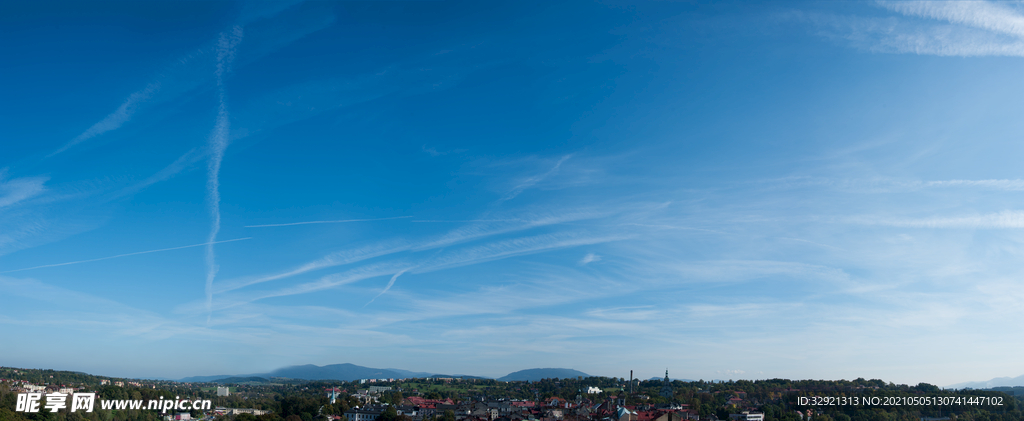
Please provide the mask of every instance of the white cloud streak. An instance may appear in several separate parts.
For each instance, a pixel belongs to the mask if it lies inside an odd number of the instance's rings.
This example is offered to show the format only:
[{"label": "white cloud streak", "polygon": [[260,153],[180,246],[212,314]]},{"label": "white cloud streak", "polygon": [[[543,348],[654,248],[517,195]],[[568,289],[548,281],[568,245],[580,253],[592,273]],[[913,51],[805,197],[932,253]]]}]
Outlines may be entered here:
[{"label": "white cloud streak", "polygon": [[923,17],[940,20],[1020,37],[1024,37],[1024,17],[1017,13],[1018,12],[1001,4],[979,1],[879,1],[882,6],[905,15]]},{"label": "white cloud streak", "polygon": [[143,89],[133,93],[113,112],[77,136],[62,147],[49,155],[51,156],[59,154],[80,143],[109,131],[117,129],[130,120],[141,104],[153,96],[160,88],[161,84],[158,81],[150,84]]},{"label": "white cloud streak", "polygon": [[244,226],[248,228],[277,227],[288,226],[312,224],[346,223],[353,222],[359,222],[378,221],[411,218],[413,216],[400,216],[398,217],[388,217],[384,218],[362,219],[336,220],[316,221],[312,221],[288,223],[273,224],[253,225]]},{"label": "white cloud streak", "polygon": [[428,263],[424,264],[422,268],[414,270],[414,273],[421,273],[481,263],[516,256],[536,253],[550,250],[618,241],[630,238],[629,236],[617,235],[594,236],[571,232],[560,232],[562,233],[547,234],[509,239],[461,249],[454,252],[442,255]]},{"label": "white cloud streak", "polygon": [[385,288],[376,296],[364,305],[365,307],[370,304],[378,298],[388,292],[394,284],[399,276],[406,272],[408,269],[399,272],[394,275],[389,281]]},{"label": "white cloud streak", "polygon": [[[811,279],[832,282],[838,284],[847,284],[851,278],[849,274],[840,269],[826,266],[809,264],[798,262],[758,260],[722,260],[720,261],[703,261],[670,263],[664,266],[669,270],[683,276],[686,280],[705,282],[740,282],[760,278],[776,276],[782,276],[793,279]],[[653,262],[648,266],[654,266]]]},{"label": "white cloud streak", "polygon": [[955,188],[1004,191],[1024,191],[1024,179],[982,179],[978,180],[960,179],[921,181],[923,180],[906,180],[887,178],[861,179],[839,179],[815,177],[787,177],[778,179],[760,180],[756,184],[765,184],[765,189],[777,190],[782,189],[795,189],[821,187],[842,191],[862,193],[878,193],[919,191],[926,189],[957,189]]},{"label": "white cloud streak", "polygon": [[46,191],[45,184],[48,179],[47,177],[29,177],[17,178],[5,181],[6,170],[0,170],[0,208],[8,207],[22,201],[38,195]]},{"label": "white cloud streak", "polygon": [[[332,253],[318,259],[288,270],[263,276],[239,278],[220,282],[213,292],[219,294],[267,282],[280,280],[327,268],[355,263],[370,259],[406,252],[416,253],[427,250],[447,248],[457,244],[497,235],[571,221],[605,217],[609,214],[586,211],[570,212],[537,214],[529,213],[493,220],[503,222],[496,225],[477,224],[451,231],[439,239],[425,242],[419,245],[400,243],[380,244]],[[397,271],[423,273],[503,259],[516,256],[543,252],[551,250],[623,240],[633,237],[618,235],[592,235],[580,232],[562,232],[492,242],[475,246],[451,249],[446,252],[439,251],[431,256],[418,258],[419,263],[408,263],[407,257],[390,259],[384,262],[371,264],[372,268],[387,263],[392,269],[388,274],[393,274]],[[269,296],[253,295],[243,298],[239,295],[232,295],[233,299],[249,302],[271,296],[290,295],[317,291],[319,287],[332,287],[346,283],[318,282],[299,289],[287,287]],[[376,271],[372,275],[355,278],[345,275],[335,275],[354,281],[380,275]]]},{"label": "white cloud streak", "polygon": [[978,215],[947,217],[912,218],[870,217],[856,217],[847,219],[848,222],[867,225],[876,225],[915,228],[986,228],[990,229],[1001,228],[1024,228],[1024,211],[1017,211],[1005,210],[1000,212]]},{"label": "white cloud streak", "polygon": [[603,278],[572,271],[565,273],[544,272],[527,275],[513,275],[511,284],[483,286],[475,290],[446,296],[424,298],[420,296],[410,297],[403,307],[407,310],[386,314],[377,319],[392,324],[420,320],[472,315],[497,314],[508,314],[522,309],[551,306],[588,300],[601,297],[620,296],[631,290],[631,286],[609,281]]},{"label": "white cloud streak", "polygon": [[392,244],[377,245],[342,251],[329,254],[321,258],[286,271],[260,277],[239,279],[229,282],[222,282],[215,292],[221,293],[262,283],[291,277],[314,271],[332,267],[340,266],[408,250],[409,246]]},{"label": "white cloud streak", "polygon": [[526,220],[520,219],[466,219],[464,220],[413,220],[409,222],[418,223],[453,223],[476,222],[526,222]]},{"label": "white cloud streak", "polygon": [[513,199],[525,190],[533,186],[556,173],[563,163],[567,160],[572,157],[572,153],[564,156],[550,169],[545,173],[525,179],[520,182],[504,196],[499,201],[505,201]]},{"label": "white cloud streak", "polygon": [[[123,257],[160,252],[176,250],[210,245],[210,242],[183,246],[160,249],[128,253],[98,258],[76,261],[53,264],[43,265],[25,268],[0,272],[1,273],[8,273],[51,267],[55,267],[69,265],[92,262],[113,259]],[[214,243],[224,243],[247,240],[251,239],[253,237],[241,238],[218,241]]]},{"label": "white cloud streak", "polygon": [[235,26],[230,33],[226,32],[221,34],[218,42],[216,72],[219,102],[217,120],[213,131],[209,139],[209,145],[210,155],[208,163],[207,196],[209,211],[212,220],[206,253],[206,264],[207,268],[205,292],[208,321],[212,310],[213,284],[218,268],[215,261],[214,245],[220,228],[221,220],[219,205],[220,200],[219,189],[219,173],[225,150],[229,142],[230,122],[227,107],[224,83],[224,76],[229,70],[235,55],[236,49],[242,38],[242,26]]},{"label": "white cloud streak", "polygon": [[989,179],[985,180],[949,180],[931,181],[920,183],[924,187],[979,187],[1009,191],[1024,191],[1024,180],[1018,179]]},{"label": "white cloud streak", "polygon": [[595,254],[593,253],[588,253],[581,259],[579,263],[580,265],[584,265],[597,261],[601,260],[601,258]]},{"label": "white cloud streak", "polygon": [[[235,306],[267,298],[310,293],[378,276],[406,272],[425,273],[547,251],[584,245],[590,245],[627,239],[621,236],[588,236],[576,233],[560,233],[499,241],[477,246],[461,249],[429,259],[417,265],[403,260],[388,261],[366,265],[343,272],[322,277],[315,281],[286,287],[270,292],[258,292],[247,294],[235,294],[225,299],[235,302],[229,306]],[[280,279],[321,267],[337,263],[332,261],[303,267],[289,272],[253,280],[239,282],[224,290],[233,290],[272,279]]]},{"label": "white cloud streak", "polygon": [[[240,278],[219,283],[213,292],[219,294],[267,282],[285,279],[311,272],[403,252],[412,252],[436,249],[491,236],[571,221],[596,218],[607,215],[583,211],[557,214],[553,213],[540,215],[531,213],[518,218],[497,219],[493,221],[518,223],[510,225],[476,225],[452,231],[437,240],[430,241],[418,246],[400,243],[380,244],[332,253],[321,258],[282,272],[250,278]],[[534,253],[558,248],[620,240],[625,237],[585,237],[578,234],[559,234],[524,238],[497,242],[475,247],[460,249],[441,255],[436,254],[418,266],[417,273],[473,264],[524,254]],[[405,265],[403,271],[412,270]]]},{"label": "white cloud streak", "polygon": [[[234,61],[235,49],[223,49],[225,37],[221,36],[213,47],[205,46],[176,59],[158,73],[156,81],[129,95],[118,108],[47,157],[52,157],[94,137],[120,128],[145,106],[165,102],[201,86],[209,82],[209,73],[199,73],[195,71],[196,63],[208,64],[212,52],[216,53],[216,78],[219,87],[224,74]],[[239,62],[244,66],[309,34],[327,27],[334,22],[334,15],[320,10],[298,11],[292,8],[303,0],[286,0],[264,4],[246,4],[238,21],[241,25],[263,26],[262,42],[256,43]],[[274,25],[265,24],[268,19],[283,12],[290,13],[290,17],[299,19],[292,25],[281,25],[279,21]],[[228,35],[229,43],[235,35]]]},{"label": "white cloud streak", "polygon": [[[323,276],[313,281],[288,286],[274,290],[267,290],[247,292],[237,292],[225,295],[217,301],[216,309],[220,310],[245,305],[257,301],[269,298],[306,294],[329,289],[367,279],[390,275],[409,267],[409,262],[402,262],[394,263],[389,262],[362,266],[341,272]],[[182,311],[189,313],[198,310],[194,305],[190,304],[180,307]]]},{"label": "white cloud streak", "polygon": [[[482,222],[452,230],[437,240],[431,241],[415,248],[415,250],[423,250],[447,246],[495,235],[570,222],[600,218],[609,215],[606,213],[584,210],[585,211],[566,212],[560,213],[526,214],[519,218],[497,219],[488,219],[472,220]],[[425,222],[449,222],[447,221],[421,221]]]},{"label": "white cloud streak", "polygon": [[883,18],[802,13],[795,13],[799,18],[810,21],[822,30],[822,35],[848,40],[856,47],[875,52],[946,56],[1024,56],[1024,16],[1015,9],[1002,4],[983,1],[919,1],[897,2],[881,1],[876,4],[904,16]]}]

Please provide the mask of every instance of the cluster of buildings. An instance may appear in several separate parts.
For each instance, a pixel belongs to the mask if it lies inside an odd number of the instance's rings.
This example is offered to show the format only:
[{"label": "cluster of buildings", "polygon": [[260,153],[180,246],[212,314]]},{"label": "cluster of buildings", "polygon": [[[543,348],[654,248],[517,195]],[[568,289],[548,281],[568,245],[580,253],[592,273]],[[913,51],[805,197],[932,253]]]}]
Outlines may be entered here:
[{"label": "cluster of buildings", "polygon": [[[584,393],[588,395],[603,393],[598,387],[588,387],[585,392],[581,388],[574,401],[555,397],[541,401],[530,401],[499,399],[495,400],[479,399],[465,402],[455,403],[450,400],[433,400],[420,397],[408,397],[394,409],[399,415],[408,417],[413,421],[432,420],[450,410],[456,421],[674,421],[719,421],[713,413],[701,419],[697,408],[691,408],[687,405],[671,404],[652,405],[648,404],[627,405],[625,396],[610,396],[603,402],[595,402],[584,398]],[[363,404],[344,413],[348,421],[374,421],[387,409],[387,405],[378,404],[376,398],[379,393],[391,390],[391,387],[371,386],[366,390],[362,390],[351,396],[358,397]],[[742,411],[730,416],[728,421],[764,421],[764,414],[747,407],[745,392],[735,392],[726,403]],[[666,370],[666,376],[659,395],[670,399],[674,393]],[[329,389],[328,394],[334,401],[339,389]],[[646,395],[635,395],[645,399]],[[631,374],[630,384],[634,383]]]},{"label": "cluster of buildings", "polygon": [[[139,387],[143,387],[143,384],[141,382],[133,381],[124,382],[122,381],[115,381],[111,382],[111,380],[105,379],[100,379],[101,386],[113,384],[115,386],[121,387],[130,386]],[[155,385],[150,385],[151,388],[155,388]]]},{"label": "cluster of buildings", "polygon": [[[414,421],[430,420],[449,411],[453,413],[456,421],[552,421],[573,420],[618,421],[672,421],[699,420],[697,411],[684,405],[620,405],[615,397],[605,402],[595,404],[588,401],[573,402],[558,398],[553,398],[543,401],[521,401],[503,400],[462,402],[457,404],[449,400],[441,401],[413,397],[405,399],[404,404],[395,407],[397,414],[408,416]],[[351,409],[344,414],[348,421],[373,421],[387,409],[386,405],[371,405]],[[764,421],[751,416],[740,421]]]},{"label": "cluster of buildings", "polygon": [[12,385],[10,391],[17,393],[53,393],[70,394],[81,391],[85,388],[83,387],[73,387],[62,385],[35,385],[26,380],[16,380],[0,379],[0,382],[10,382]]},{"label": "cluster of buildings", "polygon": [[215,415],[226,415],[230,416],[237,415],[245,413],[255,415],[253,416],[258,416],[270,413],[271,411],[267,410],[248,408],[232,408],[218,407],[213,411]]},{"label": "cluster of buildings", "polygon": [[[606,401],[597,403],[582,399],[582,389],[574,402],[556,397],[541,401],[500,400],[488,400],[484,399],[455,403],[450,400],[435,400],[413,397],[404,399],[403,404],[394,407],[397,413],[408,417],[413,421],[431,420],[450,410],[455,417],[455,421],[605,421],[701,421],[697,410],[684,405],[674,404],[652,405],[647,404],[626,405],[624,397],[610,396]],[[348,421],[374,421],[387,409],[387,405],[368,403],[343,413]],[[730,416],[730,421],[765,421],[762,413],[746,411]],[[714,414],[704,421],[719,421]]]},{"label": "cluster of buildings", "polygon": [[[8,382],[12,383],[11,391],[18,392],[38,392],[49,393],[53,392],[66,394],[84,390],[85,386],[74,387],[52,384],[36,385],[26,380],[6,379],[0,379],[0,382]],[[133,381],[123,382],[125,381],[112,381],[108,379],[100,379],[101,386],[110,385],[121,387],[131,386],[140,387],[144,386],[141,382]],[[151,388],[155,388],[155,385],[145,385]]]},{"label": "cluster of buildings", "polygon": [[257,416],[263,415],[271,412],[272,411],[259,409],[245,408],[236,408],[216,407],[214,410],[203,415],[203,418],[192,418],[190,412],[181,412],[174,414],[168,414],[163,417],[164,421],[190,421],[203,419],[207,419],[218,416],[232,416],[245,413]]}]

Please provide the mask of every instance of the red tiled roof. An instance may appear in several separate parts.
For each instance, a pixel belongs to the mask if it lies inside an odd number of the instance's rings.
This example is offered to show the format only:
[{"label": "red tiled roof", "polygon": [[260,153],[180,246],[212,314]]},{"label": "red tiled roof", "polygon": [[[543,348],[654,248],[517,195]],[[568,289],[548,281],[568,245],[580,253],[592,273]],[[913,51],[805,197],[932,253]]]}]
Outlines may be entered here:
[{"label": "red tiled roof", "polygon": [[638,421],[651,421],[657,418],[663,414],[663,411],[654,410],[652,411],[637,411]]},{"label": "red tiled roof", "polygon": [[513,406],[522,407],[531,407],[535,406],[535,402],[531,401],[513,401],[509,403]]},{"label": "red tiled roof", "polygon": [[454,404],[451,399],[440,400],[428,399],[423,398],[414,396],[406,398],[412,405],[424,407],[428,406],[431,407],[442,404],[450,405]]}]

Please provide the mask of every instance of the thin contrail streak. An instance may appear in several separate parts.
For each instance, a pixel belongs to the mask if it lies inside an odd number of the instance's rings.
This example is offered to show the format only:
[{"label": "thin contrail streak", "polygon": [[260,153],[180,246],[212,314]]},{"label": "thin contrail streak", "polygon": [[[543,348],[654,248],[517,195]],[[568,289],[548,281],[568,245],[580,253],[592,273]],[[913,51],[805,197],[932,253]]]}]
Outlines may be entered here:
[{"label": "thin contrail streak", "polygon": [[[205,246],[211,243],[200,243],[191,245],[168,248],[153,250],[129,253],[99,258],[77,261],[31,267],[0,272],[1,273],[7,273],[44,268],[92,262],[117,258],[136,255],[175,250],[196,247]],[[218,241],[213,244],[247,240],[254,237],[241,238]]]},{"label": "thin contrail streak", "polygon": [[498,201],[501,202],[515,198],[526,189],[531,187],[555,173],[566,160],[572,157],[572,153],[564,156],[547,172],[541,175],[532,177],[524,181],[514,188],[507,194]]},{"label": "thin contrail streak", "polygon": [[210,156],[208,163],[207,196],[209,211],[212,221],[207,245],[205,258],[207,269],[205,288],[207,316],[208,325],[212,312],[213,283],[218,270],[215,257],[214,244],[221,225],[219,185],[219,173],[224,154],[230,139],[230,120],[228,111],[224,81],[225,74],[229,70],[235,55],[235,50],[242,38],[242,26],[235,26],[230,35],[226,32],[221,34],[218,44],[216,76],[218,92],[218,111],[216,123],[209,140]]},{"label": "thin contrail streak", "polygon": [[132,94],[125,100],[119,108],[64,145],[65,146],[46,156],[49,157],[59,154],[80,143],[99,135],[119,128],[128,121],[141,105],[151,98],[154,94],[160,90],[160,82],[155,82],[148,85],[143,89]]},{"label": "thin contrail streak", "polygon": [[526,220],[522,219],[468,219],[466,220],[414,220],[409,222],[420,223],[449,223],[472,222],[522,222]]},{"label": "thin contrail streak", "polygon": [[376,296],[368,302],[363,306],[364,308],[371,303],[375,301],[375,299],[385,294],[394,284],[398,277],[410,269],[404,269],[394,275],[384,289]]},{"label": "thin contrail streak", "polygon": [[412,218],[412,216],[400,216],[398,217],[377,218],[371,219],[362,219],[340,220],[316,221],[297,222],[293,223],[271,224],[257,225],[243,226],[247,228],[266,227],[273,227],[288,226],[310,224],[339,223],[356,222],[375,221],[399,219],[408,218]]}]

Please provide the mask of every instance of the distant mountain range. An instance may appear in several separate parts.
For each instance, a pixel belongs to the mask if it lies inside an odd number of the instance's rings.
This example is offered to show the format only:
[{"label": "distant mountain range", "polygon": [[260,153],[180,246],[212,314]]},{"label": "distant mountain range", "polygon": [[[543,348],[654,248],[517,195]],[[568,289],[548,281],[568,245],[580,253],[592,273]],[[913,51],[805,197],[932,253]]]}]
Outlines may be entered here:
[{"label": "distant mountain range", "polygon": [[[322,366],[309,364],[282,368],[269,373],[233,375],[197,376],[183,378],[177,381],[184,382],[252,382],[261,379],[282,378],[304,380],[329,380],[352,381],[362,379],[447,377],[484,379],[489,377],[461,375],[451,375],[395,369],[382,369],[365,367],[347,363]],[[576,370],[555,368],[543,368],[518,371],[497,379],[501,381],[524,380],[536,381],[545,378],[573,378],[578,376],[590,377],[590,375]]]},{"label": "distant mountain range", "polygon": [[1006,377],[994,378],[988,381],[980,382],[967,382],[946,386],[946,388],[963,389],[963,388],[982,389],[997,387],[1003,387],[1024,386],[1024,375],[1012,378]]},{"label": "distant mountain range", "polygon": [[[401,373],[386,369],[380,369],[364,367],[346,363],[322,366],[318,366],[310,364],[283,368],[274,371],[269,374],[270,377],[279,377],[295,379],[312,380],[344,380],[348,381],[362,379],[398,378],[407,377]],[[425,376],[414,376],[417,377],[427,377]]]},{"label": "distant mountain range", "polygon": [[272,381],[270,379],[262,377],[227,377],[211,381],[215,383],[228,384],[237,384],[260,383],[269,383]]},{"label": "distant mountain range", "polygon": [[547,378],[563,378],[590,377],[590,375],[573,369],[555,368],[536,368],[517,371],[496,379],[500,381],[535,381]]},{"label": "distant mountain range", "polygon": [[321,366],[311,364],[281,368],[269,373],[264,373],[236,375],[197,376],[184,378],[178,381],[185,382],[221,382],[225,380],[241,378],[262,378],[266,379],[277,378],[282,378],[306,380],[335,380],[350,381],[364,379],[430,377],[435,375],[431,373],[413,372],[408,370],[371,368],[346,363]]},{"label": "distant mountain range", "polygon": [[187,383],[197,383],[214,382],[223,379],[235,378],[244,377],[264,377],[267,375],[243,375],[239,376],[233,375],[215,375],[211,376],[195,376],[183,378],[175,381]]}]

